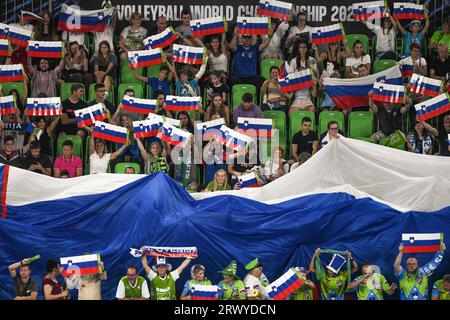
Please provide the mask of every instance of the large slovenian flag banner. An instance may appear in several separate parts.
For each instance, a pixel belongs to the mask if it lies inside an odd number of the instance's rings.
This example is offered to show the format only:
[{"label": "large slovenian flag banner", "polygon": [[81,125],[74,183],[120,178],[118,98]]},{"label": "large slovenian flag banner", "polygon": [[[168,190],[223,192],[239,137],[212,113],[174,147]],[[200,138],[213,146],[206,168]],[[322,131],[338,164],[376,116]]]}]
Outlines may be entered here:
[{"label": "large slovenian flag banner", "polygon": [[59,16],[58,26],[58,30],[70,32],[86,33],[87,32],[104,32],[109,24],[115,9],[114,8],[95,10],[80,10],[76,8],[63,4]]},{"label": "large slovenian flag banner", "polygon": [[27,98],[27,106],[26,115],[31,116],[58,116],[62,114],[61,97],[48,97],[46,98]]},{"label": "large slovenian flag banner", "polygon": [[248,144],[255,140],[248,136],[233,130],[224,125],[222,125],[219,130],[221,131],[221,135],[219,135],[217,141],[227,147],[231,148],[236,151],[240,153],[244,152],[248,148]]},{"label": "large slovenian flag banner", "polygon": [[375,101],[398,104],[403,104],[405,97],[405,87],[401,85],[393,85],[385,83],[379,82],[375,82],[373,86],[373,91],[372,100]]},{"label": "large slovenian flag banner", "polygon": [[161,126],[160,122],[155,119],[149,119],[147,120],[137,121],[133,121],[133,129],[134,137],[137,138],[144,138],[157,136],[158,132],[162,125]]},{"label": "large slovenian flag banner", "polygon": [[272,300],[282,300],[289,296],[294,291],[301,287],[302,281],[299,275],[291,268],[279,278],[267,286],[266,285],[265,289],[268,295]]},{"label": "large slovenian flag banner", "polygon": [[163,141],[164,141],[169,144],[174,146],[183,147],[187,145],[191,138],[192,134],[188,132],[181,129],[177,128],[169,123],[165,122],[162,127],[162,130],[158,133],[157,137]]},{"label": "large slovenian flag banner", "polygon": [[197,131],[199,131],[202,135],[202,137],[203,141],[207,141],[211,139],[214,136],[220,135],[221,134],[220,130],[221,126],[226,124],[224,118],[219,118],[221,119],[217,119],[201,123],[197,123],[196,126]]},{"label": "large slovenian flag banner", "polygon": [[343,28],[342,23],[338,23],[332,25],[312,28],[312,44],[325,44],[340,41],[344,39],[345,33]]},{"label": "large slovenian flag banner", "polygon": [[310,69],[305,69],[307,70],[297,71],[289,74],[283,78],[279,80],[280,89],[282,93],[295,91],[314,86],[314,78],[313,74]]},{"label": "large slovenian flag banner", "polygon": [[83,275],[98,274],[102,271],[99,264],[100,258],[100,254],[90,254],[88,255],[76,256],[70,257],[66,257],[60,258],[60,265],[65,270],[61,273],[64,277],[68,277],[76,275]]},{"label": "large slovenian flag banner", "polygon": [[127,138],[127,130],[126,128],[114,125],[99,121],[95,122],[93,133],[94,137],[109,141],[115,142],[121,144],[126,144]]},{"label": "large slovenian flag banner", "polygon": [[192,64],[199,65],[203,64],[206,60],[206,48],[200,47],[195,47],[175,44],[173,46],[173,61],[175,62],[187,64]]},{"label": "large slovenian flag banner", "polygon": [[75,114],[77,122],[78,127],[83,128],[87,126],[89,126],[93,124],[97,121],[101,121],[107,118],[107,117],[104,111],[104,107],[103,103],[99,103],[97,104],[86,108],[80,109],[75,111]]},{"label": "large slovenian flag banner", "polygon": [[323,82],[325,87],[326,92],[332,99],[338,108],[343,109],[364,106],[368,106],[368,93],[372,89],[375,82],[383,82],[390,84],[402,85],[403,82],[399,66],[393,66],[393,67],[378,73],[364,77],[351,79],[328,78],[324,78]]},{"label": "large slovenian flag banner", "polygon": [[431,78],[416,74],[413,74],[408,85],[409,90],[414,93],[420,94],[431,97],[436,97],[439,93],[444,83],[440,80]]},{"label": "large slovenian flag banner", "polygon": [[193,37],[197,37],[209,35],[225,33],[227,29],[226,23],[224,17],[218,16],[216,17],[208,18],[204,19],[192,20],[190,22],[191,31]]},{"label": "large slovenian flag banner", "polygon": [[174,32],[174,30],[171,26],[165,29],[165,30],[158,34],[148,37],[144,39],[144,44],[146,49],[149,49],[164,48],[170,45],[174,42],[176,41],[177,37]]},{"label": "large slovenian flag banner", "polygon": [[10,56],[12,52],[11,46],[10,45],[9,40],[5,39],[0,39],[0,56]]},{"label": "large slovenian flag banner", "polygon": [[433,118],[450,111],[450,94],[446,92],[438,96],[421,103],[415,105],[416,113],[420,121],[425,121],[429,119]]},{"label": "large slovenian flag banner", "polygon": [[154,65],[161,65],[164,61],[163,53],[161,48],[152,49],[135,51],[128,51],[128,59],[130,68],[134,69],[139,68],[143,68]]},{"label": "large slovenian flag banner", "polygon": [[413,20],[415,19],[420,20],[424,20],[425,18],[425,14],[424,5],[422,4],[417,4],[405,2],[395,2],[393,8],[393,17],[398,20],[410,19]]},{"label": "large slovenian flag banner", "polygon": [[372,2],[353,3],[352,8],[354,19],[357,21],[372,19],[380,19],[384,17],[384,13],[387,6],[386,1],[370,1]]},{"label": "large slovenian flag banner", "polygon": [[170,95],[166,97],[165,102],[164,110],[173,111],[191,111],[198,110],[201,102],[201,97],[186,97],[174,96]]},{"label": "large slovenian flag banner", "polygon": [[27,29],[22,28],[14,26],[7,25],[2,23],[0,23],[0,38],[3,39],[7,39],[13,44],[17,45],[17,46],[26,48],[28,45],[28,41],[32,39],[33,33],[33,32]]},{"label": "large slovenian flag banner", "polygon": [[238,178],[239,188],[241,189],[246,188],[250,188],[259,187],[258,184],[257,178],[255,172],[252,171],[252,172],[245,174],[239,176]]},{"label": "large slovenian flag banner", "polygon": [[25,75],[22,64],[14,64],[12,65],[0,65],[0,83],[3,82],[17,82],[22,81],[25,79]]},{"label": "large slovenian flag banner", "polygon": [[399,61],[400,69],[401,67],[401,72],[403,77],[412,76],[413,74],[413,62],[411,57],[407,57]]},{"label": "large slovenian flag banner", "polygon": [[258,4],[256,13],[259,15],[265,16],[282,20],[289,20],[292,11],[293,5],[292,3],[274,0],[260,0],[259,4]]},{"label": "large slovenian flag banner", "polygon": [[402,233],[402,243],[404,246],[403,253],[417,253],[436,252],[440,251],[443,241],[443,233]]},{"label": "large slovenian flag banner", "polygon": [[17,109],[16,108],[15,97],[12,95],[8,96],[0,97],[0,114],[3,115],[13,114],[16,113]]},{"label": "large slovenian flag banner", "polygon": [[61,59],[63,56],[64,46],[62,41],[28,41],[28,56],[35,58],[54,58]]},{"label": "large slovenian flag banner", "polygon": [[21,13],[20,13],[23,20],[28,21],[37,21],[44,22],[44,18],[39,15],[29,11],[23,10],[21,10]]},{"label": "large slovenian flag banner", "polygon": [[155,99],[144,99],[133,97],[127,96],[129,95],[124,95],[121,106],[122,109],[140,114],[144,114],[147,115],[150,113],[154,113],[157,104],[157,100]]},{"label": "large slovenian flag banner", "polygon": [[271,119],[256,118],[238,117],[237,122],[237,126],[240,132],[246,135],[253,137],[263,137],[270,138],[272,132],[273,120]]},{"label": "large slovenian flag banner", "polygon": [[190,295],[192,300],[218,300],[217,296],[218,290],[218,286],[216,285],[208,285],[192,284],[190,288]]},{"label": "large slovenian flag banner", "polygon": [[267,17],[237,17],[237,34],[265,35],[267,35],[269,32],[270,19]]}]

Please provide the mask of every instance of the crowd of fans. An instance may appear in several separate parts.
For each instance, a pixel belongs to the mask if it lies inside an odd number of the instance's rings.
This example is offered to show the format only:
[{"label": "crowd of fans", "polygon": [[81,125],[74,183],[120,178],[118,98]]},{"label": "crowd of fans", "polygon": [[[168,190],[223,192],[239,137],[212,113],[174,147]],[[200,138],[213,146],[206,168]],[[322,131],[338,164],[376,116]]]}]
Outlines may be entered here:
[{"label": "crowd of fans", "polygon": [[[316,249],[308,269],[301,267],[294,267],[295,272],[302,282],[300,287],[287,296],[285,300],[345,300],[349,299],[368,300],[384,300],[384,294],[393,295],[398,288],[401,300],[430,300],[429,289],[429,279],[443,259],[446,247],[443,243],[440,250],[428,264],[419,267],[417,258],[413,256],[406,259],[406,268],[402,267],[404,245],[400,244],[398,254],[394,263],[396,282],[388,283],[378,267],[372,263],[363,263],[361,268],[362,274],[350,282],[350,277],[359,270],[358,263],[354,260],[350,251],[341,252],[346,256],[338,256],[343,262],[333,263],[335,255],[324,271],[319,257],[322,253],[333,250]],[[140,275],[138,267],[131,265],[127,267],[126,274],[118,282],[115,298],[119,300],[174,300],[178,297],[182,300],[191,300],[195,296],[201,299],[201,295],[195,295],[195,287],[202,285],[211,286],[212,282],[207,277],[208,270],[201,264],[196,264],[191,267],[190,273],[191,279],[186,281],[181,294],[177,294],[175,284],[193,258],[186,258],[174,271],[166,257],[155,257],[154,265],[150,266],[147,258],[144,254],[140,260],[148,281]],[[42,281],[42,291],[45,300],[63,300],[70,299],[69,289],[78,289],[78,300],[101,300],[101,282],[109,280],[104,263],[99,261],[99,273],[89,274],[69,274],[56,260],[48,260],[46,266],[46,274]],[[243,280],[239,279],[236,259],[220,272],[224,279],[217,284],[215,298],[222,300],[271,300],[268,289],[272,288],[271,283],[263,272],[263,267],[257,257],[244,266],[247,274]],[[9,265],[9,272],[14,281],[14,300],[36,300],[39,290],[37,282],[31,277],[30,257]],[[434,282],[431,292],[431,300],[450,300],[450,274],[445,274],[443,278]],[[348,268],[343,267],[348,260]],[[65,274],[63,282],[60,276]]]},{"label": "crowd of fans", "polygon": [[[160,171],[168,173],[190,191],[211,191],[239,188],[238,176],[251,171],[257,172],[259,186],[268,183],[296,168],[313,155],[330,140],[345,136],[349,111],[370,111],[375,117],[375,128],[370,140],[376,144],[400,130],[408,138],[404,149],[417,153],[449,156],[450,113],[445,114],[426,122],[417,120],[414,105],[427,98],[419,94],[409,94],[404,105],[373,102],[370,98],[368,105],[344,110],[345,122],[329,121],[326,132],[313,131],[321,111],[336,110],[336,105],[323,88],[323,79],[328,77],[349,79],[367,76],[374,72],[374,62],[379,59],[392,59],[400,62],[409,57],[413,60],[414,73],[442,80],[445,91],[449,83],[450,66],[448,54],[450,49],[449,18],[429,39],[429,17],[424,21],[414,20],[406,27],[387,12],[381,21],[370,20],[361,22],[375,35],[371,40],[373,51],[358,39],[350,46],[347,40],[318,46],[311,43],[312,33],[305,13],[299,11],[292,26],[286,21],[272,19],[269,36],[239,35],[235,27],[234,33],[192,38],[190,24],[191,14],[185,9],[181,15],[182,24],[175,28],[177,43],[207,48],[207,61],[198,67],[173,62],[171,45],[163,49],[167,62],[160,66],[157,76],[145,75],[145,70],[124,69],[122,65],[128,65],[127,55],[128,51],[145,49],[143,41],[147,36],[159,34],[168,27],[167,19],[161,15],[156,22],[156,27],[149,31],[142,26],[142,16],[137,12],[132,14],[129,23],[120,33],[116,30],[117,11],[113,16],[105,32],[93,32],[89,34],[58,32],[51,12],[42,12],[43,22],[30,23],[22,19],[14,26],[35,31],[34,40],[66,42],[67,52],[62,60],[28,58],[26,48],[14,46],[10,57],[2,57],[2,64],[22,64],[29,77],[24,83],[24,90],[12,89],[0,94],[16,96],[17,114],[2,115],[2,148],[0,152],[0,162],[43,174],[61,178],[117,171],[117,164],[127,163],[122,173],[154,173]],[[315,116],[302,118],[299,129],[269,152],[274,159],[263,161],[247,152],[244,161],[236,161],[239,157],[233,152],[223,152],[215,138],[204,142],[201,152],[204,157],[204,165],[187,161],[180,165],[173,164],[173,147],[155,138],[137,139],[132,136],[132,122],[146,117],[123,109],[120,102],[123,96],[114,97],[124,76],[148,89],[146,98],[158,99],[156,114],[181,120],[181,129],[194,133],[194,121],[207,121],[223,118],[227,126],[234,128],[239,117],[262,118],[265,111],[282,111],[286,116],[285,129],[291,125],[290,119],[297,110],[312,112]],[[93,139],[91,128],[78,128],[74,111],[103,102],[108,122],[128,129],[128,140],[124,145]],[[293,72],[311,68],[316,80],[313,87],[287,93],[281,92],[279,81],[280,69],[277,65],[271,66],[267,80],[261,74],[259,64],[266,59],[282,59],[287,62],[286,71]],[[60,96],[62,84],[72,84],[70,96],[62,102],[62,115],[55,117],[29,117],[24,114],[27,97],[51,97]],[[164,109],[164,99],[169,94],[206,97],[199,111],[174,113]],[[233,105],[233,86],[237,84],[251,84],[257,87],[257,92],[243,92],[240,104]],[[15,124],[33,124],[34,133],[11,129]],[[194,144],[191,149],[178,152],[192,160]],[[123,93],[129,96],[139,95],[133,86]],[[81,137],[81,144],[75,139],[64,139],[64,135]],[[396,45],[399,39],[403,40],[404,51]],[[90,94],[91,83],[95,95]]]}]

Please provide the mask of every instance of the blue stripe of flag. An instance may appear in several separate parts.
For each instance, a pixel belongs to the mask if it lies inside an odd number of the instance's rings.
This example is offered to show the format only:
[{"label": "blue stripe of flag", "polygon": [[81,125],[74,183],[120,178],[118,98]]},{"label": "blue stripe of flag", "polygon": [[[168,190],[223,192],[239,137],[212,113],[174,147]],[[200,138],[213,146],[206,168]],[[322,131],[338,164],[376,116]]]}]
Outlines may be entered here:
[{"label": "blue stripe of flag", "polygon": [[256,30],[264,29],[262,30],[268,29],[268,24],[266,23],[258,23],[248,22],[245,24],[241,22],[239,23],[238,24],[238,28],[241,29],[258,29]]},{"label": "blue stripe of flag", "polygon": [[39,110],[37,109],[46,110],[53,110],[57,108],[56,106],[57,105],[53,103],[47,104],[36,104],[38,105],[33,104],[29,103],[31,104],[27,104],[27,108],[34,110]]},{"label": "blue stripe of flag", "polygon": [[103,130],[101,127],[94,127],[94,131],[95,131],[102,134],[112,136],[110,137],[114,137],[126,139],[127,135],[126,133],[122,133],[117,131],[111,130],[105,127]]},{"label": "blue stripe of flag", "polygon": [[198,59],[203,58],[203,53],[198,53],[182,51],[182,53],[180,56],[179,51],[174,51],[173,54],[174,56],[186,58],[186,57],[190,59]]},{"label": "blue stripe of flag", "polygon": [[7,34],[4,29],[0,29],[0,35],[7,37],[14,38],[19,40],[26,41],[30,40],[32,38],[29,36],[24,35],[16,33],[15,33],[10,30],[9,31]]},{"label": "blue stripe of flag", "polygon": [[414,247],[417,246],[429,246],[440,245],[441,241],[440,239],[436,239],[434,240],[416,240],[412,243],[411,244],[409,240],[404,240],[403,242],[404,246]]},{"label": "blue stripe of flag", "polygon": [[[74,262],[73,265],[75,265],[79,267],[80,269],[94,267],[98,266],[98,261],[96,260],[92,261],[80,262]],[[70,266],[67,264],[63,264],[61,265],[64,269],[68,270],[66,269]]]},{"label": "blue stripe of flag", "polygon": [[[151,54],[153,55],[138,56],[138,62],[142,62],[147,61],[156,60],[161,58],[161,54]],[[134,64],[133,57],[130,57],[129,60],[132,64],[133,62]]]},{"label": "blue stripe of flag", "polygon": [[21,75],[23,74],[23,72],[21,68],[20,69],[12,70],[0,70],[0,76],[4,77],[8,76],[12,76]]},{"label": "blue stripe of flag", "polygon": [[385,96],[393,97],[398,96],[399,98],[403,98],[404,96],[404,91],[393,91],[385,89],[382,90],[382,91],[377,88],[373,88],[374,94],[377,94]]},{"label": "blue stripe of flag", "polygon": [[274,5],[269,4],[268,6],[264,5],[261,5],[260,8],[263,9],[268,10],[274,12],[276,12],[288,15],[290,14],[291,10],[283,7],[272,6]]},{"label": "blue stripe of flag", "polygon": [[36,49],[36,47],[34,46],[29,46],[29,51],[34,52],[53,52],[58,53],[62,52],[62,47],[52,47],[38,46],[40,47]]},{"label": "blue stripe of flag", "polygon": [[438,92],[440,91],[440,87],[439,86],[435,86],[435,85],[423,82],[419,85],[417,85],[417,87],[426,89],[427,90]]},{"label": "blue stripe of flag", "polygon": [[287,280],[277,287],[277,291],[272,291],[270,294],[271,298],[275,297],[283,293],[283,291],[291,287],[298,278],[294,275],[291,276],[291,277],[287,279]]}]

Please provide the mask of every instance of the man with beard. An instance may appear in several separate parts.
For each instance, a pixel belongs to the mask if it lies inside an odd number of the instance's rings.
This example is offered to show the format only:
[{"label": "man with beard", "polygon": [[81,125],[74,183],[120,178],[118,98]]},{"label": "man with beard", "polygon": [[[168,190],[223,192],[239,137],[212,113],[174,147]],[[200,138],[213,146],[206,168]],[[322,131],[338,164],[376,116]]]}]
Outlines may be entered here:
[{"label": "man with beard", "polygon": [[45,93],[47,97],[55,97],[59,96],[56,85],[57,82],[62,82],[59,79],[64,63],[64,59],[61,59],[60,64],[54,69],[50,71],[50,63],[48,59],[41,59],[39,63],[39,67],[33,66],[30,59],[28,59],[28,68],[32,77],[31,82],[31,97],[38,97],[38,94]]}]

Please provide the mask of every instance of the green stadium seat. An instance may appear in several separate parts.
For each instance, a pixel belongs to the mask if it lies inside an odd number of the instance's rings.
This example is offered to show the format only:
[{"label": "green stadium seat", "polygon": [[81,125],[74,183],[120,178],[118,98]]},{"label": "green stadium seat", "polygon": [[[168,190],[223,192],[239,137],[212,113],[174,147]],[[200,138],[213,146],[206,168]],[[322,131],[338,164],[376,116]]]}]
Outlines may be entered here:
[{"label": "green stadium seat", "polygon": [[137,98],[143,98],[143,91],[144,91],[143,87],[141,83],[121,83],[118,88],[118,94],[117,98],[118,104],[121,103],[126,90],[129,89],[130,89],[134,90],[135,94],[134,96]]},{"label": "green stadium seat", "polygon": [[85,33],[84,38],[84,45],[87,50],[88,48],[89,54],[91,57],[95,51],[95,45],[93,35],[90,33]]},{"label": "green stadium seat", "polygon": [[[62,102],[71,96],[71,86],[75,83],[65,83],[61,85],[60,92],[60,96]],[[86,100],[86,89],[84,85],[85,84],[80,84],[84,86],[85,91],[84,95],[83,100]]]},{"label": "green stadium seat", "polygon": [[319,136],[324,132],[328,130],[327,127],[328,123],[333,120],[338,122],[339,128],[341,130],[345,131],[345,125],[344,116],[343,112],[339,111],[321,111],[319,115],[319,130],[318,134]]},{"label": "green stadium seat", "polygon": [[370,55],[371,54],[369,44],[369,39],[367,35],[363,34],[348,34],[346,35],[347,39],[347,45],[350,50],[353,51],[353,44],[358,40],[360,40],[363,44],[363,48],[365,53]]},{"label": "green stadium seat", "polygon": [[353,111],[355,112],[350,112],[349,117],[349,126],[348,133],[350,138],[371,142],[372,141],[371,136],[373,133],[374,122],[374,118],[372,113],[367,111],[366,112],[362,111]]},{"label": "green stadium seat", "polygon": [[384,59],[380,59],[382,60],[375,60],[374,65],[374,73],[377,73],[388,69],[396,65],[397,64],[396,60]]},{"label": "green stadium seat", "polygon": [[315,116],[314,112],[310,111],[295,111],[290,114],[289,125],[289,138],[288,143],[290,146],[293,137],[295,133],[299,132],[301,129],[301,122],[304,117],[308,117],[312,120],[311,129],[313,132],[315,129]]},{"label": "green stadium seat", "polygon": [[279,133],[279,142],[281,147],[282,145],[285,150],[286,150],[286,116],[284,112],[282,111],[264,111],[263,114],[263,118],[269,119],[273,119],[273,124],[278,131]]},{"label": "green stadium seat", "polygon": [[73,154],[83,159],[83,142],[81,138],[77,135],[66,135],[58,137],[57,142],[57,150],[56,157],[58,157],[62,155],[62,147],[63,143],[67,140],[71,140],[73,143]]},{"label": "green stadium seat", "polygon": [[[89,92],[88,99],[90,101],[95,100],[96,96],[94,86],[95,88],[95,83],[92,83],[89,88]],[[114,86],[113,84],[110,88],[109,94],[108,95],[108,99],[113,105],[115,104],[114,91]]]},{"label": "green stadium seat", "polygon": [[124,174],[127,167],[131,167],[134,168],[136,174],[140,174],[141,173],[141,169],[139,164],[137,163],[131,163],[123,162],[121,163],[117,163],[115,166],[115,173]]},{"label": "green stadium seat", "polygon": [[242,101],[242,97],[244,93],[251,93],[253,96],[253,103],[257,104],[257,89],[254,85],[250,84],[237,84],[232,86],[232,98],[231,109],[233,110],[235,106],[239,105]]},{"label": "green stadium seat", "polygon": [[261,76],[265,78],[265,79],[269,79],[270,77],[270,68],[273,66],[277,66],[279,69],[283,62],[283,60],[279,59],[262,59],[260,63]]},{"label": "green stadium seat", "polygon": [[147,67],[147,77],[154,77],[158,78],[159,76],[160,67],[162,66],[161,64],[159,65],[155,65]]},{"label": "green stadium seat", "polygon": [[0,85],[2,89],[2,92],[4,96],[9,95],[10,90],[15,89],[19,92],[20,98],[23,99],[25,90],[23,82],[4,82],[6,83],[1,83]]},{"label": "green stadium seat", "polygon": [[[120,66],[120,83],[141,83],[140,79],[136,79],[132,71],[129,66],[128,61],[124,59],[124,60],[121,61]],[[137,74],[141,76],[144,76],[144,68],[137,68]]]}]

